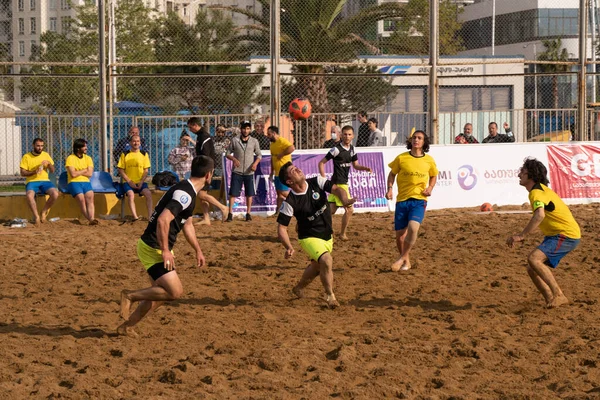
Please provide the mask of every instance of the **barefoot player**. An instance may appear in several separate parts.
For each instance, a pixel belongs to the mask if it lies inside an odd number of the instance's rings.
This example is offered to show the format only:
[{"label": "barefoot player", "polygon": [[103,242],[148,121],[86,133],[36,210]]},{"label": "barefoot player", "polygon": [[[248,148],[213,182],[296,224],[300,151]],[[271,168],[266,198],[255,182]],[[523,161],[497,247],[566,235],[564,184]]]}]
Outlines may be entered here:
[{"label": "barefoot player", "polygon": [[343,207],[354,203],[355,199],[348,199],[347,192],[320,176],[306,179],[304,173],[289,161],[281,167],[279,174],[280,181],[291,189],[287,197],[283,202],[277,219],[279,238],[286,249],[285,258],[290,258],[294,253],[294,249],[290,241],[287,228],[293,216],[297,219],[298,238],[301,246],[310,257],[311,263],[305,270],[298,284],[294,287],[293,291],[299,298],[303,297],[304,288],[315,278],[319,275],[326,294],[326,301],[329,308],[335,308],[339,306],[333,291],[333,273],[332,266],[333,262],[331,254],[333,246],[331,211],[327,203],[327,192],[334,193],[341,199]]},{"label": "barefoot player", "polygon": [[[372,172],[371,168],[358,164],[358,156],[355,152],[354,146],[351,144],[354,136],[354,132],[352,126],[344,126],[342,130],[341,141],[330,150],[318,165],[320,175],[325,178],[325,165],[329,160],[333,160],[334,169],[331,182],[347,192],[347,196],[350,197],[348,183],[348,178],[351,165],[356,170]],[[344,207],[344,215],[342,218],[342,222],[340,234],[340,239],[344,240],[348,239],[346,232],[350,219],[353,213],[353,207],[352,205]],[[338,208],[343,206],[341,200],[334,194],[330,194],[328,200],[332,215],[335,214]]]},{"label": "barefoot player", "polygon": [[401,257],[391,266],[392,271],[405,271],[411,268],[409,253],[416,241],[420,226],[424,218],[427,204],[427,199],[431,194],[437,180],[438,171],[434,160],[430,155],[426,154],[429,150],[429,139],[423,130],[417,130],[406,140],[406,146],[409,151],[399,155],[388,165],[391,169],[387,179],[387,189],[386,198],[391,201],[393,194],[393,184],[396,177],[398,189],[395,211],[395,220],[396,242]]},{"label": "barefoot player", "polygon": [[[147,227],[137,244],[137,253],[139,258],[151,279],[152,286],[144,289],[134,291],[123,290],[121,294],[121,316],[127,321],[117,328],[118,333],[124,335],[136,335],[132,328],[150,312],[156,309],[166,301],[177,300],[183,293],[183,288],[175,268],[175,262],[172,250],[178,234],[182,229],[186,239],[196,252],[196,263],[199,268],[205,266],[205,259],[197,240],[192,218],[197,196],[205,184],[210,184],[214,169],[214,162],[212,158],[205,156],[197,156],[192,160],[191,177],[174,185],[163,195],[151,216]],[[134,312],[130,314],[130,307],[135,301],[140,303]]]},{"label": "barefoot player", "polygon": [[535,159],[527,158],[519,172],[519,184],[529,190],[529,198],[533,212],[533,216],[521,233],[513,235],[507,239],[507,244],[512,248],[516,242],[522,242],[525,236],[539,226],[545,237],[541,244],[529,254],[527,271],[534,284],[543,296],[546,302],[547,307],[552,308],[567,304],[568,300],[558,285],[549,267],[556,268],[562,258],[579,244],[581,235],[579,226],[572,215],[569,209],[558,195],[546,186],[548,183],[546,167],[539,161]]}]

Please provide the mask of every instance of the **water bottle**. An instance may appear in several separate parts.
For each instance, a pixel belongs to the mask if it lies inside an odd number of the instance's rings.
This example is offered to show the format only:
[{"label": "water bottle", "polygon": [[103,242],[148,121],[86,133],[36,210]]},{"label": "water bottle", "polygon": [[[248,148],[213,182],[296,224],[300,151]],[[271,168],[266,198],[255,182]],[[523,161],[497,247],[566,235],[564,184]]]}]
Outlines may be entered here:
[{"label": "water bottle", "polygon": [[13,223],[9,226],[12,228],[23,228],[27,226],[27,223],[25,222],[22,222],[18,223]]},{"label": "water bottle", "polygon": [[56,222],[60,220],[60,218],[58,217],[55,217],[51,218],[47,221],[52,222]]}]

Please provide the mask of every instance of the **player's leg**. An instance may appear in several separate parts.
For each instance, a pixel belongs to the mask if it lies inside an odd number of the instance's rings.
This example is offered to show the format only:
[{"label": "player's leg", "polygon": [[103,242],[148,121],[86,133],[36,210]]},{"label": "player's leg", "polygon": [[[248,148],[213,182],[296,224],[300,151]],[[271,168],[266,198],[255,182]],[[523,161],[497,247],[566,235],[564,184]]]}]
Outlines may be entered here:
[{"label": "player's leg", "polygon": [[51,188],[46,191],[46,193],[49,197],[45,204],[43,209],[41,213],[41,222],[45,222],[48,214],[51,208],[59,197],[59,193],[57,189],[55,188]]},{"label": "player's leg", "polygon": [[408,231],[409,215],[409,211],[406,202],[397,202],[396,204],[394,216],[395,236],[396,244],[400,257],[396,262],[391,265],[391,270],[395,272],[399,271],[404,264],[404,260],[401,258],[405,251],[405,241]]},{"label": "player's leg", "polygon": [[130,210],[132,214],[133,219],[137,221],[138,217],[137,212],[135,204],[135,194],[133,190],[128,190],[126,193],[127,203]]},{"label": "player's leg", "polygon": [[241,195],[241,188],[242,182],[241,175],[232,172],[231,177],[231,182],[229,192],[229,201],[228,216],[225,222],[231,222],[233,219],[233,207],[235,203],[237,198]]},{"label": "player's leg", "polygon": [[304,271],[302,276],[300,280],[297,284],[291,291],[299,298],[304,298],[304,290],[316,277],[320,275],[320,267],[318,263],[312,259],[310,263]]},{"label": "player's leg", "polygon": [[343,240],[348,240],[347,233],[346,235],[348,225],[353,214],[353,207],[351,204],[350,206],[344,207],[344,214],[342,218],[342,223],[341,227],[340,238]]},{"label": "player's leg", "polygon": [[569,302],[559,286],[549,268],[545,263],[548,258],[541,250],[537,248],[528,255],[528,272],[533,282],[544,297],[548,307],[557,307]]},{"label": "player's leg", "polygon": [[33,221],[36,225],[40,223],[40,217],[38,213],[36,199],[36,190],[31,189],[26,191],[26,198],[27,204],[31,211],[33,216]]},{"label": "player's leg", "polygon": [[331,254],[328,252],[322,254],[320,258],[319,257],[320,277],[321,281],[324,288],[327,296],[326,300],[329,308],[335,308],[339,306],[338,302],[333,291],[333,260]]},{"label": "player's leg", "polygon": [[400,257],[392,266],[392,270],[396,271],[400,270],[405,271],[411,269],[409,254],[417,239],[419,229],[421,224],[424,219],[427,201],[421,200],[407,200],[405,205],[406,213],[406,218],[402,223],[404,224],[407,219],[406,233],[401,245],[402,249]]},{"label": "player's leg", "polygon": [[92,225],[96,225],[99,223],[98,222],[95,218],[94,192],[92,190],[88,190],[84,195],[86,204],[87,214],[88,219]]},{"label": "player's leg", "polygon": [[153,203],[152,194],[150,190],[146,187],[142,189],[141,194],[145,198],[147,210],[148,214],[147,215],[149,219],[152,214],[153,210]]},{"label": "player's leg", "polygon": [[246,215],[246,221],[252,221],[251,214],[251,209],[253,201],[253,197],[256,193],[254,182],[254,175],[244,175],[244,187],[246,199],[247,212]]},{"label": "player's leg", "polygon": [[85,197],[83,193],[79,193],[74,196],[74,198],[78,205],[82,213],[87,220],[88,218],[88,214],[86,202]]}]

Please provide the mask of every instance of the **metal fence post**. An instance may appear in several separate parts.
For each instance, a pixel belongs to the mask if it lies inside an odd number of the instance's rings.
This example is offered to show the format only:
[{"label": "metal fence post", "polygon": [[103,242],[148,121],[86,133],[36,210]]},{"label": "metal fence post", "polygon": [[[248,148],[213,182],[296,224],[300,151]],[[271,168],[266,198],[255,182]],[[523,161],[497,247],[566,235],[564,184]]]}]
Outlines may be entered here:
[{"label": "metal fence post", "polygon": [[271,6],[271,44],[270,48],[271,62],[271,73],[270,80],[271,78],[270,103],[270,117],[271,125],[278,126],[279,128],[280,106],[280,78],[279,71],[280,49],[280,0],[273,0]]},{"label": "metal fence post", "polygon": [[578,117],[577,119],[579,131],[579,140],[589,140],[586,117],[586,72],[587,50],[587,0],[580,0],[579,19],[579,25],[580,29],[579,34],[579,56],[580,66],[578,92]]},{"label": "metal fence post", "polygon": [[430,41],[429,45],[430,51],[429,55],[430,73],[430,85],[429,108],[429,124],[430,138],[432,139],[432,143],[439,143],[438,132],[438,120],[439,116],[438,107],[438,98],[439,90],[437,75],[438,53],[439,55],[438,47],[439,39],[438,35],[439,31],[439,0],[430,1]]}]

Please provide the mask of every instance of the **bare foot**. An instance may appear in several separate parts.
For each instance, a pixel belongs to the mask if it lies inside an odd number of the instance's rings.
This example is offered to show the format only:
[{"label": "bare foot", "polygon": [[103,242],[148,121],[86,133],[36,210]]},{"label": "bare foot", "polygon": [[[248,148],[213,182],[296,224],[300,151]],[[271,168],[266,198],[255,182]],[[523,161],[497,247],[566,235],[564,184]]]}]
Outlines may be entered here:
[{"label": "bare foot", "polygon": [[296,285],[292,290],[292,291],[299,299],[304,297],[305,296],[304,292],[304,288],[302,288],[298,285]]},{"label": "bare foot", "polygon": [[222,222],[225,223],[229,215],[229,209],[227,208],[223,208],[225,209],[221,210],[222,214]]},{"label": "bare foot", "polygon": [[396,261],[396,262],[392,264],[391,269],[393,272],[404,271],[411,269],[411,265],[409,261],[407,259],[401,258]]},{"label": "bare foot", "polygon": [[39,218],[35,218],[33,222],[35,224],[33,225],[40,226],[41,221],[40,220]]},{"label": "bare foot", "polygon": [[330,309],[334,309],[340,306],[339,302],[336,299],[334,294],[330,295],[328,295],[326,300],[328,308]]},{"label": "bare foot", "polygon": [[339,234],[339,239],[343,241],[345,241],[349,240],[348,236],[345,234],[341,234],[340,236]]},{"label": "bare foot", "polygon": [[127,290],[122,290],[121,294],[120,307],[120,316],[125,320],[129,319],[130,309],[131,305],[131,301],[128,297],[128,294],[131,292]]},{"label": "bare foot", "polygon": [[196,226],[207,225],[211,225],[210,219],[205,218],[200,221],[193,224]]},{"label": "bare foot", "polygon": [[90,221],[89,224],[91,226],[95,226],[99,224],[99,221],[96,219],[94,219]]},{"label": "bare foot", "polygon": [[127,322],[122,323],[117,329],[117,334],[122,336],[137,337],[138,337],[138,335],[133,329],[133,327],[128,326]]},{"label": "bare foot", "polygon": [[41,223],[45,223],[47,219],[47,216],[49,212],[49,210],[45,210],[47,211],[42,211],[41,216]]},{"label": "bare foot", "polygon": [[569,302],[568,298],[562,294],[558,296],[555,296],[552,300],[548,305],[548,308],[554,308],[559,307],[559,306],[568,304]]}]

